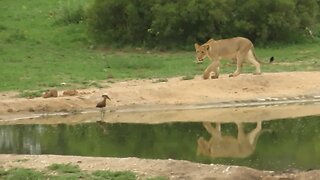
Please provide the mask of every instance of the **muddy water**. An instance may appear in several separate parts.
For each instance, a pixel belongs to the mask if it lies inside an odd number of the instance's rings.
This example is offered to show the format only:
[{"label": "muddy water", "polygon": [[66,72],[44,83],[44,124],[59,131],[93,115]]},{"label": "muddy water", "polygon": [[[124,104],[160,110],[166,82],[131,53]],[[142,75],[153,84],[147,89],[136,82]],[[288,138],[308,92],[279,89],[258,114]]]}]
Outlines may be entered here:
[{"label": "muddy water", "polygon": [[45,116],[37,118],[1,121],[0,130],[0,154],[48,154],[94,156],[123,157],[133,157],[159,159],[181,159],[204,163],[215,163],[233,165],[242,165],[265,170],[310,169],[320,168],[320,104],[296,104],[288,106],[271,106],[255,107],[199,109],[155,111],[136,111],[108,112],[102,117],[100,112],[89,112],[81,114],[57,116]]}]

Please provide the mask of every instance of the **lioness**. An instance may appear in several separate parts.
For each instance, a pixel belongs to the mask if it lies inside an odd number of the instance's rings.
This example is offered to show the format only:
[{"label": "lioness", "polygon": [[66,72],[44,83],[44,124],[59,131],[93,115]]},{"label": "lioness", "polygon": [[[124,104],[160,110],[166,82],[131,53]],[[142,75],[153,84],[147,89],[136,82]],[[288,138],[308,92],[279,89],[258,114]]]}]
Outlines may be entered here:
[{"label": "lioness", "polygon": [[[256,57],[253,44],[249,39],[241,37],[234,37],[236,38],[216,40],[211,39],[202,45],[195,43],[196,55],[196,62],[201,64],[206,56],[213,62],[205,69],[203,76],[204,79],[208,79],[211,73],[214,72],[212,78],[219,78],[219,69],[220,59],[223,58],[235,60],[236,64],[237,64],[237,68],[235,72],[229,75],[229,77],[234,77],[238,76],[241,72],[242,65],[246,59],[250,61],[256,67],[256,71],[254,74],[258,75],[261,74],[260,64]],[[270,59],[270,63],[274,60],[272,59],[274,58]]]},{"label": "lioness", "polygon": [[216,158],[219,157],[239,157],[243,158],[247,157],[253,153],[256,147],[258,139],[262,133],[272,131],[268,129],[262,129],[262,122],[258,121],[255,129],[254,129],[248,133],[245,132],[244,123],[236,123],[238,132],[237,137],[235,137],[228,135],[222,135],[221,130],[221,124],[217,122],[214,128],[210,122],[204,122],[203,125],[204,127],[211,136],[209,140],[204,139],[206,138],[200,137],[197,142],[198,144],[197,155],[203,155]]}]

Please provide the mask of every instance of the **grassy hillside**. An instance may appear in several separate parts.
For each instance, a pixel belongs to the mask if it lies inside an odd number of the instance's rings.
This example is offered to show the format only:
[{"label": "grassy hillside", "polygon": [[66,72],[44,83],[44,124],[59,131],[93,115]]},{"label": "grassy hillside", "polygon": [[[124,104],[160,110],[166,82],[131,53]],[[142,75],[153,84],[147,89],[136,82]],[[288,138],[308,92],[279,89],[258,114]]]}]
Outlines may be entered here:
[{"label": "grassy hillside", "polygon": [[[88,82],[110,79],[155,78],[162,78],[174,76],[192,76],[196,74],[201,74],[209,62],[201,65],[194,65],[194,52],[159,52],[143,50],[133,47],[129,49],[125,48],[121,50],[114,50],[98,48],[91,42],[86,32],[86,22],[81,20],[82,11],[87,9],[91,2],[82,0],[78,1],[73,0],[59,1],[21,1],[1,0],[0,5],[0,91],[17,90],[46,89],[52,87],[60,87],[62,82],[70,85],[63,88],[72,88],[73,85],[80,84],[88,85]],[[309,43],[311,44],[293,45],[285,47],[257,48],[257,56],[266,61],[271,56],[276,56],[276,61],[281,64],[265,66],[261,69],[265,72],[313,70],[320,70],[320,43]],[[221,73],[230,73],[235,69],[234,65],[230,66],[223,62],[221,69]],[[244,71],[249,72],[254,68],[250,66],[246,66]]]}]

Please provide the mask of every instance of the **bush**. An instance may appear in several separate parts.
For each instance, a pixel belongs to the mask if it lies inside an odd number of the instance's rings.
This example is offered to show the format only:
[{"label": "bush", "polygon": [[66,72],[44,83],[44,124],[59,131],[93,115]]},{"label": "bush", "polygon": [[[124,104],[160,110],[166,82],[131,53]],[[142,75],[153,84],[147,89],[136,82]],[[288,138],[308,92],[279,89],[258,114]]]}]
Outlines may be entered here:
[{"label": "bush", "polygon": [[147,38],[147,31],[150,26],[151,17],[150,14],[151,14],[150,9],[152,0],[148,1],[140,1],[120,0],[122,1],[114,0],[96,0],[94,4],[88,13],[88,17],[89,29],[93,38],[99,42],[111,43],[115,42],[120,45],[126,44],[139,45],[143,44]]},{"label": "bush", "polygon": [[306,27],[313,30],[319,22],[319,5],[317,0],[306,0],[302,1],[292,0],[273,0],[267,1],[245,0],[190,0],[186,1],[172,0],[150,0],[146,1],[138,0],[95,0],[93,6],[89,9],[88,18],[89,32],[96,41],[105,44],[122,46],[123,45],[174,48],[187,46],[191,48],[194,42],[204,42],[211,38],[224,38],[238,36],[245,36],[253,41],[266,42],[296,42],[306,37]]}]

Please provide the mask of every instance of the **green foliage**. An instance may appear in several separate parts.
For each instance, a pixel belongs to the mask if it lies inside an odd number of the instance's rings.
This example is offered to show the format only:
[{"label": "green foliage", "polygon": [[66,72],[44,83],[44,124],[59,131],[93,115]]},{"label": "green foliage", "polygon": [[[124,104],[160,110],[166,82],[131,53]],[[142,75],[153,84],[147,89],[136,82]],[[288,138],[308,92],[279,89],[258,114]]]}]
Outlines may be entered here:
[{"label": "green foliage", "polygon": [[5,179],[10,180],[42,180],[46,179],[44,175],[40,172],[35,171],[30,169],[20,168],[16,168],[14,169],[10,169],[9,172],[8,170],[6,175],[5,173]]},{"label": "green foliage", "polygon": [[103,87],[100,83],[93,81],[83,81],[82,83],[85,87],[83,88],[92,87],[103,88]]},{"label": "green foliage", "polygon": [[46,168],[50,169],[48,170],[56,171],[60,173],[76,173],[80,172],[80,169],[78,165],[66,164],[52,164]]},{"label": "green foliage", "polygon": [[[110,171],[103,171],[99,170],[92,173],[89,173],[85,171],[75,170],[70,171],[70,166],[66,167],[66,165],[56,164],[49,165],[49,169],[54,170],[59,170],[59,174],[52,175],[52,172],[44,170],[40,172],[34,169],[17,168],[13,168],[6,171],[6,170],[0,168],[0,179],[15,180],[74,180],[83,179],[104,180],[136,180],[138,176],[134,173],[129,171],[118,171],[114,172]],[[161,177],[157,177],[155,178],[150,178],[148,179],[160,180],[164,180],[169,178]],[[65,171],[65,169],[69,169],[69,170]]]},{"label": "green foliage", "polygon": [[147,178],[147,180],[168,180],[169,178],[161,176],[157,176],[155,177]]},{"label": "green foliage", "polygon": [[137,178],[135,174],[129,171],[118,171],[120,172],[104,171],[99,170],[92,173],[94,179],[101,180],[136,180]]},{"label": "green foliage", "polygon": [[72,180],[87,179],[93,179],[88,177],[91,177],[87,174],[79,173],[72,174],[74,173],[70,173],[68,174],[60,174],[56,176],[49,176],[51,177],[47,179],[52,180]]},{"label": "green foliage", "polygon": [[156,47],[175,48],[183,46],[190,46],[197,41],[204,42],[210,38],[223,38],[237,36],[244,36],[261,43],[265,43],[270,41],[279,42],[297,42],[306,38],[307,33],[306,28],[314,30],[319,22],[319,2],[316,0],[296,1],[298,0],[275,0],[267,1],[245,0],[199,0],[177,1],[156,0],[140,1],[96,0],[91,8],[89,8],[88,19],[89,30],[96,40],[105,44],[118,45],[137,45],[151,47]]},{"label": "green foliage", "polygon": [[2,177],[8,174],[9,173],[2,168],[0,168],[0,180],[1,178]]},{"label": "green foliage", "polygon": [[194,76],[190,75],[186,75],[188,76],[184,76],[180,79],[185,80],[189,80],[194,79]]},{"label": "green foliage", "polygon": [[41,97],[43,92],[44,91],[39,90],[35,90],[31,91],[28,90],[20,92],[19,97],[30,98]]},{"label": "green foliage", "polygon": [[149,24],[146,22],[149,22],[151,18],[150,13],[151,15],[150,8],[152,1],[135,1],[125,0],[119,1],[113,0],[109,1],[101,0],[96,0],[94,4],[88,12],[88,23],[90,24],[89,29],[92,33],[95,39],[104,42],[110,42],[117,41],[118,45],[127,44],[131,44],[135,45],[144,43],[145,38],[148,27],[149,29]]}]

